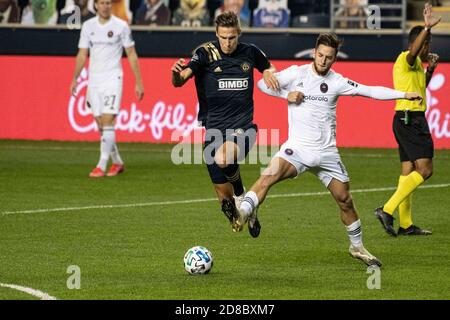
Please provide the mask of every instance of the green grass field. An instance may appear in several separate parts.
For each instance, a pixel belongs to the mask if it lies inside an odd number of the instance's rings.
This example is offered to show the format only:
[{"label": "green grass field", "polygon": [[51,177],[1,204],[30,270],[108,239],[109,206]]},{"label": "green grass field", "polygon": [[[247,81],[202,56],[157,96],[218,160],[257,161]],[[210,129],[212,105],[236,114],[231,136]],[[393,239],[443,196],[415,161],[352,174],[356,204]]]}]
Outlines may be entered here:
[{"label": "green grass field", "polygon": [[[433,236],[390,238],[373,215],[373,209],[384,202],[391,194],[397,182],[399,165],[396,150],[342,149],[341,154],[350,175],[354,199],[362,221],[365,247],[382,260],[381,289],[369,290],[366,283],[369,276],[365,264],[348,256],[348,236],[340,221],[337,206],[329,194],[310,194],[326,191],[314,175],[309,174],[276,185],[269,193],[280,197],[267,198],[259,212],[262,229],[259,239],[252,239],[246,230],[237,234],[232,232],[228,222],[221,212],[205,167],[201,165],[174,165],[170,160],[171,145],[119,144],[126,165],[126,172],[114,178],[91,179],[86,177],[98,158],[98,143],[0,141],[0,283],[21,285],[42,291],[59,299],[359,299],[450,299],[450,213],[450,150],[436,151],[434,176],[414,196],[414,220],[416,224],[433,230]],[[214,266],[210,274],[203,276],[189,276],[182,267],[183,253],[193,245],[204,245],[213,252]],[[81,271],[81,289],[67,289],[68,276],[67,268],[72,265],[79,266]],[[259,175],[260,165],[244,165],[241,170],[245,185],[248,189]],[[37,299],[31,295],[0,286],[0,299]]]}]

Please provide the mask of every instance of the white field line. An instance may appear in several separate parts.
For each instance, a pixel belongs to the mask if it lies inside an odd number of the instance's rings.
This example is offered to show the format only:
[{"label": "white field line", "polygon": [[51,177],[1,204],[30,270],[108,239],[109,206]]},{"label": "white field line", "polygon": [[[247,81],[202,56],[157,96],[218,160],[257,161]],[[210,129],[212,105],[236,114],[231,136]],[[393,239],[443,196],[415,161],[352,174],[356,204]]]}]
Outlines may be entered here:
[{"label": "white field line", "polygon": [[[32,150],[55,151],[85,151],[87,152],[98,151],[98,147],[88,147],[84,146],[82,147],[60,146],[49,147],[49,146],[42,147],[36,146],[1,146],[0,144],[0,149],[11,150]],[[372,158],[398,158],[398,154],[364,153],[346,153],[345,150],[347,148],[341,148],[345,152],[341,152],[341,157]],[[140,152],[165,153],[170,154],[172,151],[172,149],[165,149],[148,147],[138,148],[129,147],[123,145],[120,150],[124,152]],[[450,156],[446,155],[435,155],[435,159],[450,159]],[[200,146],[200,151],[204,150]],[[251,150],[250,152],[255,152],[255,150]]]},{"label": "white field line", "polygon": [[[2,211],[0,215],[26,214],[39,213],[62,212],[71,211],[76,211],[96,209],[132,208],[137,207],[160,206],[167,205],[188,204],[217,201],[217,198],[206,198],[204,199],[197,199],[183,200],[139,203],[108,205],[101,205],[78,207],[49,208],[45,209],[24,210],[16,211]],[[267,198],[281,198],[300,197],[317,196],[328,195],[329,191],[324,191],[322,192],[296,193],[267,195]],[[350,191],[353,193],[367,193],[387,191],[391,191],[396,190],[396,187],[385,187],[383,188],[357,189]],[[419,187],[420,189],[441,188],[450,187],[450,182],[445,184],[438,184],[426,185]]]},{"label": "white field line", "polygon": [[58,299],[46,293],[39,290],[34,289],[27,287],[17,285],[13,284],[8,284],[0,283],[0,287],[10,288],[19,291],[29,294],[42,300],[56,300]]}]

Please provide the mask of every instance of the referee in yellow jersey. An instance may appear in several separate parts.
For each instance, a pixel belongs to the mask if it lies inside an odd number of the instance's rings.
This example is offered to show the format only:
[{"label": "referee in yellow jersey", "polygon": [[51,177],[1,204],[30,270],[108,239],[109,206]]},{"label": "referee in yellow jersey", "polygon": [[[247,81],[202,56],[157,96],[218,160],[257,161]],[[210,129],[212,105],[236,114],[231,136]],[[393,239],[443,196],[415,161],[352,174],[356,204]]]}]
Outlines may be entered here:
[{"label": "referee in yellow jersey", "polygon": [[[428,53],[431,40],[431,28],[438,24],[442,17],[433,16],[431,4],[426,3],[423,11],[425,26],[414,26],[409,34],[409,50],[401,53],[394,64],[393,73],[394,86],[396,90],[408,92],[419,92],[424,98],[422,102],[403,100],[397,100],[393,122],[393,131],[398,144],[401,164],[401,173],[396,191],[383,206],[375,209],[375,215],[380,221],[386,232],[391,236],[404,235],[431,235],[430,231],[422,229],[413,224],[411,210],[412,194],[424,181],[431,177],[433,170],[432,160],[434,152],[433,142],[425,115],[426,107],[426,88],[437,65],[439,57],[435,54]],[[398,207],[399,214],[399,228],[397,233],[393,226],[394,219],[393,214]],[[425,73],[422,62],[427,60],[428,66]]]}]

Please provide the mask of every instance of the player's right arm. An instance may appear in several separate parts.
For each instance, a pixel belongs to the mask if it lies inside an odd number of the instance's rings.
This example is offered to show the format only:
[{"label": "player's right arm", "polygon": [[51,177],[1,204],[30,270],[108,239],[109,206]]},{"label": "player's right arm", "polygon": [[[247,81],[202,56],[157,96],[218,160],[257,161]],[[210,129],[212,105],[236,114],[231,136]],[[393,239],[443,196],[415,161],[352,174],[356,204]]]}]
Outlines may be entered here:
[{"label": "player's right arm", "polygon": [[90,45],[88,27],[88,23],[84,23],[82,27],[80,33],[80,37],[78,45],[79,51],[78,49],[73,77],[70,87],[70,93],[75,96],[76,93],[76,89],[78,78],[85,64],[88,57],[89,49]]},{"label": "player's right arm", "polygon": [[174,87],[180,87],[182,86],[192,77],[193,73],[192,69],[188,67],[185,63],[185,59],[179,59],[179,60],[175,62],[171,69],[172,71],[172,83]]},{"label": "player's right arm", "polygon": [[432,6],[428,3],[426,3],[424,9],[423,13],[424,17],[425,27],[418,36],[413,43],[407,56],[406,57],[407,61],[410,66],[413,66],[417,57],[419,54],[424,44],[430,30],[433,27],[439,23],[442,17],[437,17],[432,14]]},{"label": "player's right arm", "polygon": [[74,72],[72,81],[70,87],[70,93],[75,96],[76,92],[77,80],[86,62],[88,55],[88,50],[90,49],[84,48],[80,48],[76,57],[75,69]]},{"label": "player's right arm", "polygon": [[258,81],[257,86],[264,93],[269,95],[286,99],[292,103],[298,100],[297,95],[289,97],[291,91],[290,88],[299,73],[298,66],[294,65],[290,67],[279,72],[273,74],[278,83],[279,90],[275,90],[269,87],[266,82],[264,78]]}]

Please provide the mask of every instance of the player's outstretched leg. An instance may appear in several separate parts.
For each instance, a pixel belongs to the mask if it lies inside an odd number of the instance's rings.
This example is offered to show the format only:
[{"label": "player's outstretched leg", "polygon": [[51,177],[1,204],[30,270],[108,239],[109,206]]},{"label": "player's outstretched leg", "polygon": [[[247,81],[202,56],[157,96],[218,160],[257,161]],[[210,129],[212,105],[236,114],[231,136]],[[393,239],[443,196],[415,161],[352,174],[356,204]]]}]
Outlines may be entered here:
[{"label": "player's outstretched leg", "polygon": [[297,169],[288,161],[282,158],[276,156],[272,159],[268,168],[266,168],[260,177],[252,187],[250,191],[246,193],[239,209],[239,218],[238,222],[241,229],[248,221],[248,229],[251,236],[255,238],[259,236],[261,230],[261,226],[257,214],[259,205],[263,202],[271,186],[285,179],[297,176]]},{"label": "player's outstretched leg", "polygon": [[369,266],[375,265],[380,267],[382,265],[381,261],[369,252],[364,246],[362,240],[362,231],[361,222],[356,211],[350,192],[349,182],[342,182],[336,179],[332,178],[328,186],[329,190],[339,206],[341,213],[341,219],[346,227],[347,232],[350,242],[349,252],[351,256],[362,261]]}]

